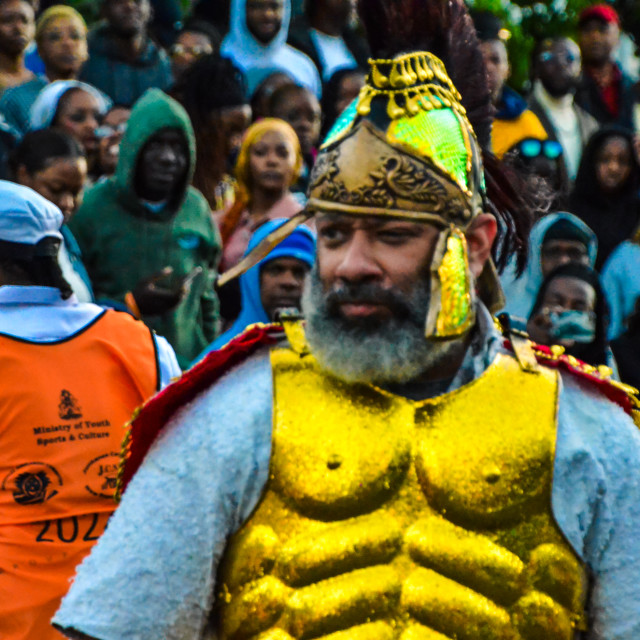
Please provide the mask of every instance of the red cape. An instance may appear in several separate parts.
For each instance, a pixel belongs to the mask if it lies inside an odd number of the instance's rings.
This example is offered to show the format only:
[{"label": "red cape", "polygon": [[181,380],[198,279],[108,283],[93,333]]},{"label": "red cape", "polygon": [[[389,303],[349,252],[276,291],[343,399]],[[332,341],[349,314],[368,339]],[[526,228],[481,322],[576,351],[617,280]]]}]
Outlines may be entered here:
[{"label": "red cape", "polygon": [[[121,496],[163,427],[177,410],[194,399],[198,394],[262,347],[275,344],[284,334],[281,325],[253,325],[222,348],[212,352],[173,383],[157,394],[133,414],[123,446],[118,480],[117,499]],[[559,354],[547,346],[531,344],[539,364],[567,372],[590,384],[636,419],[640,406],[632,388],[605,377],[595,368],[570,356]],[[513,352],[510,341],[504,340],[504,347]]]},{"label": "red cape", "polygon": [[123,443],[118,481],[117,497],[118,499],[141,464],[149,449],[163,427],[177,410],[191,401],[200,393],[263,346],[275,344],[284,334],[281,325],[253,325],[219,350],[210,352],[205,358],[152,398],[135,412],[128,426],[128,432]]},{"label": "red cape", "polygon": [[[637,421],[640,407],[637,396],[637,390],[625,384],[611,379],[609,374],[604,374],[599,369],[565,353],[558,353],[557,348],[531,343],[534,353],[539,364],[564,371],[588,383],[605,395],[608,399],[622,407],[627,413]],[[513,352],[513,348],[509,340],[504,340],[504,347]]]}]

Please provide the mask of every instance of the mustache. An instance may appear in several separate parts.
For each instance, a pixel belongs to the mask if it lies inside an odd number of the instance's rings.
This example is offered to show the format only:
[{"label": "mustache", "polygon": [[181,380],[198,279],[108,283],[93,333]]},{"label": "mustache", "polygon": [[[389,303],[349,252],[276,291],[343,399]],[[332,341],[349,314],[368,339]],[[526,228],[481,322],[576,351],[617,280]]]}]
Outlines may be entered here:
[{"label": "mustache", "polygon": [[415,305],[404,295],[396,291],[371,283],[342,283],[324,295],[327,312],[334,316],[340,316],[339,305],[344,304],[379,304],[388,307],[396,317],[406,317],[422,322],[425,318],[415,318]]}]

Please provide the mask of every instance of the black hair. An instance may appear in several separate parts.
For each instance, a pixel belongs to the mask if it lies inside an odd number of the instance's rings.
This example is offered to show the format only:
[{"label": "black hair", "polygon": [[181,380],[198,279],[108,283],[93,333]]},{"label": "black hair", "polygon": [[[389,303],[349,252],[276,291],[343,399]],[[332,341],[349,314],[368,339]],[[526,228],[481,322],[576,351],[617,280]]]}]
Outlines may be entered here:
[{"label": "black hair", "polygon": [[361,67],[345,67],[339,69],[333,73],[328,81],[324,84],[321,103],[324,122],[323,126],[322,137],[326,135],[334,123],[339,114],[336,109],[336,103],[341,83],[346,78],[352,75],[360,75],[364,76],[366,73]]},{"label": "black hair", "polygon": [[64,277],[57,256],[45,255],[47,256],[36,256],[28,260],[0,257],[0,269],[3,273],[5,280],[10,283],[25,284],[32,286],[39,286],[52,287],[59,290],[63,299],[68,299],[73,293],[71,286]]},{"label": "black hair", "polygon": [[58,120],[60,113],[64,107],[66,107],[68,103],[75,94],[81,92],[87,92],[81,87],[73,86],[68,89],[62,93],[58,100],[55,111],[54,115],[51,121],[51,126],[54,126],[58,124]]},{"label": "black hair", "polygon": [[[252,111],[252,118],[254,121],[259,117],[266,117],[269,107],[269,100],[277,88],[272,89],[270,85],[276,75],[286,80],[285,84],[295,84],[295,81],[284,71],[279,71],[275,71],[264,78],[256,88],[252,94],[250,103]],[[266,110],[263,114],[262,105],[263,101],[267,104],[264,105]]]},{"label": "black hair", "polygon": [[304,93],[313,96],[315,99],[315,94],[306,87],[293,83],[287,84],[277,89],[272,95],[268,103],[268,112],[273,118],[273,113],[279,106],[287,101],[291,96]]},{"label": "black hair", "polygon": [[470,10],[469,13],[473,21],[477,36],[480,41],[484,42],[496,40],[500,40],[500,32],[503,27],[502,20],[493,12],[485,10]]},{"label": "black hair", "polygon": [[215,54],[211,54],[202,57],[189,67],[172,89],[170,93],[185,109],[191,121],[196,137],[196,164],[192,183],[204,194],[211,203],[211,196],[225,173],[227,161],[224,151],[224,133],[219,126],[212,122],[211,113],[227,107],[234,107],[248,104],[245,79],[240,70],[228,59]]},{"label": "black hair", "polygon": [[196,18],[191,17],[184,22],[178,35],[185,32],[195,32],[206,36],[210,41],[214,49],[214,52],[218,52],[222,39],[218,30],[209,22]]},{"label": "black hair", "polygon": [[634,135],[631,130],[615,125],[608,125],[601,128],[592,135],[584,149],[574,187],[574,191],[588,197],[597,197],[601,190],[597,178],[597,172],[596,167],[598,155],[605,144],[612,138],[623,138],[629,146],[632,165],[632,170],[626,183],[621,188],[622,192],[637,191],[640,186],[640,165],[633,152],[634,148]]},{"label": "black hair", "polygon": [[572,347],[567,349],[567,353],[579,358],[592,365],[607,364],[608,344],[607,337],[610,315],[606,297],[598,273],[590,266],[577,263],[568,263],[558,267],[548,274],[542,283],[531,311],[529,317],[534,317],[542,306],[546,292],[550,285],[555,279],[563,277],[578,279],[592,286],[596,294],[595,306],[596,322],[595,336],[593,342],[585,344],[577,343]]},{"label": "black hair", "polygon": [[317,8],[317,0],[304,0],[303,5],[302,11],[307,20],[312,20],[315,15],[315,12]]},{"label": "black hair", "polygon": [[[595,268],[601,269],[608,256],[619,243],[631,238],[640,221],[640,166],[634,152],[634,143],[633,132],[617,126],[605,126],[592,135],[583,152],[574,186],[569,199],[568,210],[582,219],[594,232],[598,239],[598,256]],[[604,145],[613,138],[622,138],[628,146],[631,164],[631,171],[625,183],[613,193],[606,192],[600,185],[597,174],[598,157]]]},{"label": "black hair", "polygon": [[67,133],[56,129],[49,128],[40,130],[28,132],[10,156],[9,163],[11,171],[15,177],[20,166],[24,166],[27,172],[31,175],[45,169],[53,158],[73,159],[86,157],[80,144],[71,136]]},{"label": "black hair", "polygon": [[216,54],[209,54],[197,60],[183,75],[171,90],[171,95],[179,101],[193,120],[194,115],[200,119],[214,110],[226,107],[248,104],[246,97],[246,83],[240,70],[228,59]]}]

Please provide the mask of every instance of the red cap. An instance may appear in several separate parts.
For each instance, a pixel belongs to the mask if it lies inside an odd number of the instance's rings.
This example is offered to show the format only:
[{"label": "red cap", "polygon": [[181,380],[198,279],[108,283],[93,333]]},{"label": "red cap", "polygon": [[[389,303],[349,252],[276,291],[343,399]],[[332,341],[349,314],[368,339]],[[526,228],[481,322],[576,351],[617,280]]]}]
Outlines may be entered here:
[{"label": "red cap", "polygon": [[578,26],[582,25],[588,21],[596,19],[606,23],[614,23],[620,26],[620,20],[618,14],[614,8],[607,4],[598,4],[586,8],[580,13],[578,21]]}]

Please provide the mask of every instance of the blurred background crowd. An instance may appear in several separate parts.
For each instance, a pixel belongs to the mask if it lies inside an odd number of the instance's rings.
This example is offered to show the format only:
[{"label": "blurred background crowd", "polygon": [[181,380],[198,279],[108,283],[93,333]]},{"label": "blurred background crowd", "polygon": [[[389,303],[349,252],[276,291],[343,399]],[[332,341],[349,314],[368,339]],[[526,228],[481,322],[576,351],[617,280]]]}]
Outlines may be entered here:
[{"label": "blurred background crowd", "polygon": [[[297,306],[314,254],[314,229],[305,227],[241,278],[217,289],[216,275],[233,267],[267,232],[302,209],[318,145],[364,84],[368,49],[351,0],[108,0],[59,4],[42,0],[0,0],[0,177],[32,188],[62,209],[65,218],[60,265],[78,300],[128,310],[170,341],[183,369],[254,322],[269,322],[279,308]],[[523,273],[510,266],[502,275],[507,313],[539,343],[559,345],[594,366],[609,366],[625,383],[640,384],[640,66],[635,43],[640,33],[640,8],[631,1],[595,4],[579,0],[551,0],[544,2],[477,0],[470,4],[496,112],[492,136],[493,152],[535,182],[539,216],[530,236],[530,257]]]}]

